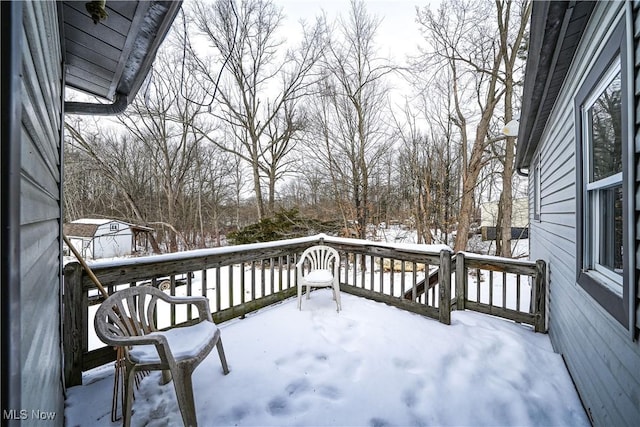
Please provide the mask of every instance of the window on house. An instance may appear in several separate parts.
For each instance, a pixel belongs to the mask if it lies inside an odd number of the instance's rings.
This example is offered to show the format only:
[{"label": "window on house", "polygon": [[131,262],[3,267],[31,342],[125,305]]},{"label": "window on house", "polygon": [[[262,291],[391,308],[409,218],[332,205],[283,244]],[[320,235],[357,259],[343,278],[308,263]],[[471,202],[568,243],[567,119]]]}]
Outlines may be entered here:
[{"label": "window on house", "polygon": [[118,225],[117,223],[114,223],[110,224],[110,231],[118,231]]},{"label": "window on house", "polygon": [[623,177],[622,152],[621,72],[619,58],[605,75],[591,96],[583,106],[583,158],[587,160],[583,172],[583,179],[585,183],[584,208],[584,229],[585,233],[584,268],[605,276],[600,278],[601,282],[618,294],[622,295],[623,249],[623,215],[622,208],[624,199],[622,188]]},{"label": "window on house", "polygon": [[626,165],[628,144],[631,139],[627,128],[629,107],[625,44],[625,21],[621,20],[594,63],[578,92],[576,99],[576,126],[577,214],[578,226],[577,255],[578,283],[614,317],[626,326],[628,322],[628,277],[625,278],[628,237],[625,231],[629,200],[625,184],[629,171]]}]

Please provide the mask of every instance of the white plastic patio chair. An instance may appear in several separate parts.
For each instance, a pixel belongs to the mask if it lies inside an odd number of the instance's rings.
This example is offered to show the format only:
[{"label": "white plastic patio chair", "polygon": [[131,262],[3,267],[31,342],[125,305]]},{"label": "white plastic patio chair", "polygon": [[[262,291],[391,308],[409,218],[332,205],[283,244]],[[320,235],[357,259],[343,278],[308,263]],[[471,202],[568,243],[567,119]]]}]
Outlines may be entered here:
[{"label": "white plastic patio chair", "polygon": [[[221,362],[224,374],[229,372],[218,327],[213,323],[207,298],[201,297],[172,297],[157,289],[150,286],[137,286],[118,291],[106,299],[97,310],[94,322],[96,334],[105,343],[111,346],[120,346],[124,348],[124,387],[123,424],[129,427],[131,420],[131,413],[135,372],[139,370],[163,370],[163,383],[173,380],[178,403],[185,426],[196,426],[197,424],[191,376],[194,370],[216,345]],[[158,300],[171,304],[191,304],[197,306],[199,317],[197,323],[184,327],[176,327],[162,332],[157,329],[154,321]]]},{"label": "white plastic patio chair", "polygon": [[306,287],[306,298],[309,299],[310,295],[310,288],[316,287],[332,287],[333,293],[333,299],[336,301],[338,313],[341,309],[339,279],[340,255],[334,248],[324,245],[317,245],[308,248],[303,252],[300,259],[296,265],[297,277],[297,286],[298,308],[301,310],[303,287]]}]

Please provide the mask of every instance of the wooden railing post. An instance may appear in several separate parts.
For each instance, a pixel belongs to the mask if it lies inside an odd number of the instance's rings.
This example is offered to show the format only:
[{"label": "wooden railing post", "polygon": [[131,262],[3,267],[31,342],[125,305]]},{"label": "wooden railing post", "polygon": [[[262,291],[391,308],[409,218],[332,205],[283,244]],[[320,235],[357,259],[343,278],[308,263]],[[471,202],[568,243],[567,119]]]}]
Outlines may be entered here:
[{"label": "wooden railing post", "polygon": [[439,270],[440,268],[439,281],[439,322],[449,325],[451,316],[451,252],[447,250],[442,250],[440,253],[440,263]]},{"label": "wooden railing post", "polygon": [[455,292],[456,300],[456,310],[465,310],[465,306],[467,286],[467,269],[465,263],[465,257],[463,252],[458,252],[456,255],[456,288]]},{"label": "wooden railing post", "polygon": [[546,293],[547,291],[546,264],[544,260],[536,260],[536,270],[533,291],[534,311],[533,313],[535,317],[534,324],[534,328],[536,332],[546,332]]},{"label": "wooden railing post", "polygon": [[63,340],[64,370],[65,386],[69,387],[82,384],[82,374],[83,348],[82,344],[83,330],[82,281],[83,270],[81,265],[76,262],[71,262],[65,266],[64,270],[63,317]]}]

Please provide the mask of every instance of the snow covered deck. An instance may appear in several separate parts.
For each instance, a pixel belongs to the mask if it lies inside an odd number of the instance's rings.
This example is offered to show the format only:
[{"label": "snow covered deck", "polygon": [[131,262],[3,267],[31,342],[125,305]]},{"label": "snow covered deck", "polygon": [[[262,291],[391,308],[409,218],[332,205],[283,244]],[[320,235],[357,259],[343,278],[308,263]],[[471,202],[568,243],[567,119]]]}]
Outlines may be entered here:
[{"label": "snow covered deck", "polygon": [[[342,293],[343,312],[337,313],[329,290],[317,290],[304,302],[302,311],[297,310],[295,297],[241,318],[219,324],[231,372],[224,377],[215,351],[195,370],[194,383],[198,421],[201,426],[299,426],[475,425],[590,425],[560,355],[553,352],[547,335],[534,333],[531,327],[469,311],[452,311],[450,325],[377,302]],[[65,412],[66,424],[70,426],[111,426],[110,417],[114,365],[110,364],[83,373],[83,385],[69,388]],[[172,383],[158,386],[159,373],[153,373],[143,380],[136,396],[132,426],[182,425]]]}]

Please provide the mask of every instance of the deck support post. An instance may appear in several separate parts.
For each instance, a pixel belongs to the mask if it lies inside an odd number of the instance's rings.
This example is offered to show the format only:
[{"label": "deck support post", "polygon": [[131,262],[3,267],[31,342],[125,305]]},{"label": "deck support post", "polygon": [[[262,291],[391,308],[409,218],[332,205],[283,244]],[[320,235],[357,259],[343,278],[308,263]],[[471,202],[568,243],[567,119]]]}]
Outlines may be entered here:
[{"label": "deck support post", "polygon": [[456,255],[456,290],[455,294],[456,300],[456,310],[465,310],[465,306],[467,286],[467,269],[465,263],[465,257],[463,252],[458,252]]},{"label": "deck support post", "polygon": [[75,261],[66,265],[64,269],[63,318],[63,340],[64,372],[65,386],[69,387],[82,384],[83,346],[83,326],[86,322],[87,315],[82,312],[88,309],[83,302],[82,282],[83,280],[83,270],[81,265]]},{"label": "deck support post", "polygon": [[440,251],[440,256],[439,291],[439,322],[449,325],[451,317],[451,252],[447,250]]},{"label": "deck support post", "polygon": [[536,332],[546,332],[546,295],[547,289],[546,264],[544,260],[536,260],[536,271],[534,279],[534,285],[532,290],[533,312],[535,317],[534,324],[534,328]]}]

